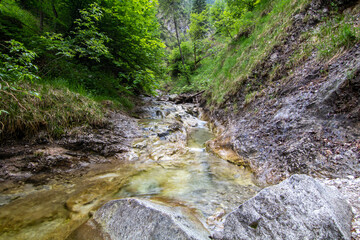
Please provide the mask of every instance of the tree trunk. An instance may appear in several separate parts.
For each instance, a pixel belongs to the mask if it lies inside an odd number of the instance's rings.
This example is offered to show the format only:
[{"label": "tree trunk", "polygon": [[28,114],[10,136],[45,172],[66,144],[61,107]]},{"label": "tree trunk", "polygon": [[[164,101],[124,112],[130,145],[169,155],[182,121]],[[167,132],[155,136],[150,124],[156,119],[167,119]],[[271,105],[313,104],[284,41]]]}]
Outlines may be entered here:
[{"label": "tree trunk", "polygon": [[196,48],[196,44],[194,41],[194,67],[195,71],[197,67],[197,61]]},{"label": "tree trunk", "polygon": [[57,24],[58,14],[56,9],[54,0],[52,0],[52,10],[55,18],[54,25],[54,30],[56,33]]},{"label": "tree trunk", "polygon": [[[178,46],[181,57],[182,62],[184,70],[186,69],[185,64],[184,57],[182,53],[181,47],[181,43],[180,38],[178,31],[177,22],[175,14],[174,13],[173,18],[174,24]],[[185,75],[186,73],[186,78],[188,85],[190,85],[190,81],[189,77],[186,72]]]},{"label": "tree trunk", "polygon": [[43,32],[44,26],[44,14],[42,10],[40,10],[40,31]]},{"label": "tree trunk", "polygon": [[175,28],[176,36],[178,44],[179,51],[181,56],[183,66],[185,67],[185,63],[181,48],[181,43],[178,31],[177,23],[176,18],[174,15],[173,18]]}]

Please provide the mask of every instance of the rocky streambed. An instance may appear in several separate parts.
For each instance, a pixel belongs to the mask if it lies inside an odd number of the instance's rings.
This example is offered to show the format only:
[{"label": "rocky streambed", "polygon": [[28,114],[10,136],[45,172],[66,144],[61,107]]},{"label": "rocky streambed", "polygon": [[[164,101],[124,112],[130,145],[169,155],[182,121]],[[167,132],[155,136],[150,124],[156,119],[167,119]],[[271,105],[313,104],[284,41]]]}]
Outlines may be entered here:
[{"label": "rocky streambed", "polygon": [[[143,105],[134,112],[136,120],[118,112],[109,115],[109,124],[102,129],[79,128],[74,130],[56,142],[39,144],[40,136],[26,146],[15,145],[3,147],[0,152],[1,159],[0,218],[0,239],[210,239],[351,239],[351,221],[353,217],[350,205],[336,188],[324,185],[334,185],[334,180],[322,180],[323,183],[304,175],[296,175],[280,184],[263,190],[255,184],[253,173],[242,165],[242,158],[228,146],[220,147],[209,140],[215,137],[202,118],[200,109],[194,104],[176,104],[151,98],[143,98]],[[358,218],[356,194],[346,195],[356,215],[354,219]],[[350,188],[339,189],[343,194],[358,191],[357,185]],[[356,237],[356,223],[352,235]]]},{"label": "rocky streambed", "polygon": [[252,174],[248,169],[231,164],[205,150],[205,142],[214,137],[204,121],[200,120],[199,111],[195,105],[191,104],[178,105],[163,101],[156,101],[151,98],[144,98],[144,103],[134,114],[137,120],[120,113],[109,114],[109,124],[102,129],[81,128],[75,129],[58,141],[48,143],[39,136],[32,142],[24,144],[9,144],[1,148],[0,229],[0,239],[65,239],[79,226],[89,219],[98,208],[110,200],[134,197],[158,202],[167,206],[183,208],[198,219],[200,225],[205,226],[211,232],[221,227],[224,215],[253,196],[261,189],[253,183]]}]

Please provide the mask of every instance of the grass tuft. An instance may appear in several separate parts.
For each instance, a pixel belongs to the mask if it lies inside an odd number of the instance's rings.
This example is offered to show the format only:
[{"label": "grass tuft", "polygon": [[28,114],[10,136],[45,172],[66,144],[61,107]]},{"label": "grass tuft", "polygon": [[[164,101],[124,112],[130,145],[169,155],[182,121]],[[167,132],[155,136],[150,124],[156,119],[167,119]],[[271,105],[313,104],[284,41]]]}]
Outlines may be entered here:
[{"label": "grass tuft", "polygon": [[50,137],[58,138],[69,128],[76,126],[87,124],[94,126],[100,126],[104,124],[104,111],[101,104],[93,100],[78,93],[75,93],[64,87],[54,86],[47,84],[34,84],[30,85],[25,83],[20,86],[26,89],[33,89],[39,93],[41,98],[18,92],[13,93],[16,98],[6,95],[1,96],[0,108],[8,112],[0,115],[0,121],[3,126],[0,133],[0,139],[6,139],[14,137],[18,137],[31,136],[42,130],[46,130]]}]

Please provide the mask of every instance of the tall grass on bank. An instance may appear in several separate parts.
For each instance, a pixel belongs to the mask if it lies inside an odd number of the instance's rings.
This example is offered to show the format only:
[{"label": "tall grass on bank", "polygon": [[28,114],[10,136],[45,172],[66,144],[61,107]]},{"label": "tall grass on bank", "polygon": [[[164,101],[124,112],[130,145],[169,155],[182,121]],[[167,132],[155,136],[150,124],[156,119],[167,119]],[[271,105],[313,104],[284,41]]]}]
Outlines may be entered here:
[{"label": "tall grass on bank", "polygon": [[[247,102],[251,101],[265,85],[253,74],[259,64],[264,63],[274,47],[283,45],[293,22],[293,16],[304,11],[305,7],[312,1],[306,0],[278,0],[276,1],[262,1],[257,7],[252,14],[245,15],[239,21],[247,22],[246,29],[241,29],[235,39],[217,55],[204,60],[202,66],[197,70],[192,79],[193,89],[203,89],[207,90],[209,98],[208,103],[212,105],[218,105],[225,101],[226,96],[236,93],[241,89]],[[350,10],[340,12],[335,9],[331,9],[331,13],[329,17],[325,18],[312,30],[302,33],[300,43],[293,50],[292,54],[284,65],[274,64],[273,68],[270,72],[267,80],[270,84],[274,77],[279,77],[277,73],[279,69],[289,69],[290,73],[292,68],[298,66],[315,53],[319,61],[326,61],[340,54],[353,46],[360,41],[360,30],[357,18],[360,6],[359,4]],[[308,18],[312,16],[305,16],[304,21]],[[248,34],[241,34],[246,30]]]},{"label": "tall grass on bank", "polygon": [[[213,104],[219,104],[225,100],[225,96],[235,92],[246,83],[246,79],[250,76],[252,72],[259,63],[264,60],[275,46],[281,44],[287,35],[287,31],[290,27],[292,23],[292,15],[296,12],[301,12],[310,1],[308,0],[281,0],[277,1],[261,1],[252,14],[245,15],[240,21],[246,22],[246,29],[241,29],[231,44],[220,53],[213,58],[206,59],[203,63],[203,65],[197,72],[193,79],[193,84],[207,80],[207,88],[211,90],[210,96],[211,96],[210,102]],[[248,34],[241,34],[244,30]]]},{"label": "tall grass on bank", "polygon": [[75,93],[64,87],[56,86],[52,86],[48,84],[32,84],[22,83],[21,87],[25,89],[33,89],[37,91],[42,98],[38,98],[28,94],[23,94],[20,92],[13,92],[13,96],[7,95],[3,95],[0,104],[0,109],[7,112],[0,115],[0,121],[2,126],[0,135],[0,139],[6,139],[16,137],[32,136],[41,130],[45,130],[50,137],[59,137],[69,128],[81,125],[87,125],[99,126],[104,124],[104,113],[103,106],[99,103],[78,93]]}]

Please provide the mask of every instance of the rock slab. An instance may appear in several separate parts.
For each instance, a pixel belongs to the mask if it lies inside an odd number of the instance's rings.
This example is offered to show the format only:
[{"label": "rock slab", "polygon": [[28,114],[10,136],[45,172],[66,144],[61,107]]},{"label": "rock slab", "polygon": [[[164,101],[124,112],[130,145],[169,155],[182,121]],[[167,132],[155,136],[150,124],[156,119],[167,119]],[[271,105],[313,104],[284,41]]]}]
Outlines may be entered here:
[{"label": "rock slab", "polygon": [[224,230],[216,239],[236,239],[240,240],[257,239],[292,239],[342,239],[351,240],[351,223],[353,214],[349,205],[342,197],[340,193],[337,189],[327,187],[318,181],[306,175],[293,175],[293,176],[279,184],[264,189],[251,199],[241,205],[227,216],[224,225]]},{"label": "rock slab", "polygon": [[120,200],[114,200],[107,203],[94,214],[93,219],[83,225],[67,239],[83,239],[90,234],[98,239],[120,239],[124,240],[129,239],[141,239],[145,240],[150,239],[175,240],[196,240],[209,239],[209,233],[195,217],[188,216],[180,207],[171,207],[151,202],[146,200],[134,199],[122,199]]}]

